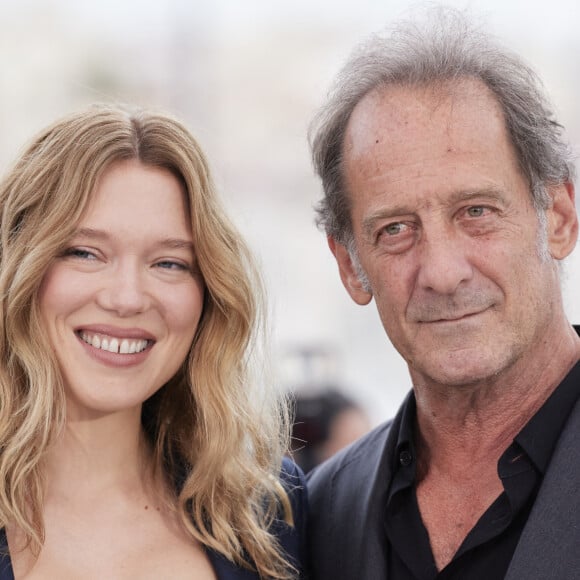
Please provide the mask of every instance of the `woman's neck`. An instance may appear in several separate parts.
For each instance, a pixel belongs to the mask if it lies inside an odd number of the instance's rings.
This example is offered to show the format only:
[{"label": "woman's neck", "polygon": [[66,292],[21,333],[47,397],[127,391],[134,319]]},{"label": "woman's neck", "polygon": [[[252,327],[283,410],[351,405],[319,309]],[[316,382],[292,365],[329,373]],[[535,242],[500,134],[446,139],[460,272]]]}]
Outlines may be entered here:
[{"label": "woman's neck", "polygon": [[114,488],[120,491],[134,492],[136,487],[143,488],[147,482],[151,482],[152,466],[152,455],[144,434],[141,424],[140,412],[135,411],[97,416],[69,418],[63,431],[47,455],[46,464],[47,499],[53,494],[73,493],[78,496],[84,491],[89,493]]}]

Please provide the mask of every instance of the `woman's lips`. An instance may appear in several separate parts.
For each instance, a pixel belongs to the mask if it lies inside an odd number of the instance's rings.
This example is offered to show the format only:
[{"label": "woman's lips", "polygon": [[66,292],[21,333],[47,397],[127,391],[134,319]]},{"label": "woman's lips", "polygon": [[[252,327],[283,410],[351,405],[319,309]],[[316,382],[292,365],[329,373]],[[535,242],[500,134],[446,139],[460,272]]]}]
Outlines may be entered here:
[{"label": "woman's lips", "polygon": [[125,338],[102,334],[81,330],[77,334],[84,342],[97,349],[118,354],[134,354],[144,351],[152,341],[145,339]]}]

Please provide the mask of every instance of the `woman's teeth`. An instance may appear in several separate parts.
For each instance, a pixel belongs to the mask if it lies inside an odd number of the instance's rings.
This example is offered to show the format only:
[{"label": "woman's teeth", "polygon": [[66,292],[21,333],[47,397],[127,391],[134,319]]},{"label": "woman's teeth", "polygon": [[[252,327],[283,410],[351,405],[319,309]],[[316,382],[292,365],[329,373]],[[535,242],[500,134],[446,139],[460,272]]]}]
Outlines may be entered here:
[{"label": "woman's teeth", "polygon": [[132,354],[141,352],[147,347],[148,341],[143,339],[139,340],[129,339],[119,339],[111,337],[104,337],[97,335],[93,335],[83,332],[80,335],[83,341],[95,348],[114,353],[121,354]]}]

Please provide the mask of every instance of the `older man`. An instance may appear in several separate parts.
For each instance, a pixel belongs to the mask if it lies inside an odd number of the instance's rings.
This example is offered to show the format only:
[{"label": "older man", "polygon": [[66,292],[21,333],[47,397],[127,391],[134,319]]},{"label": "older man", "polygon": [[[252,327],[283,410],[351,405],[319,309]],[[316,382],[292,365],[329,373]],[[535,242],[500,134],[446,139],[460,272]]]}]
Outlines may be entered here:
[{"label": "older man", "polygon": [[318,211],[345,288],[356,303],[365,305],[374,299],[388,337],[407,362],[414,387],[395,417],[315,471],[310,479],[312,562],[314,580],[561,579],[580,578],[580,404],[580,339],[563,312],[559,262],[573,251],[578,233],[570,152],[536,77],[526,65],[453,12],[438,11],[423,25],[408,22],[362,46],[345,66],[326,106],[314,121],[311,136],[314,161],[325,191]]}]

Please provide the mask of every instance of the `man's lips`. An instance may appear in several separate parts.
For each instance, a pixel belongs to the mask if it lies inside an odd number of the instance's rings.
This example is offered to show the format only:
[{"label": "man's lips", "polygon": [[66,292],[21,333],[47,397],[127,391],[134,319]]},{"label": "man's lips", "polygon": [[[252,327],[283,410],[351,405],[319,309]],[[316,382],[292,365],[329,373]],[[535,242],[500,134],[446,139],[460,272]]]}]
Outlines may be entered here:
[{"label": "man's lips", "polygon": [[487,308],[481,310],[459,314],[451,314],[442,316],[438,315],[437,317],[420,319],[418,322],[431,324],[434,323],[448,323],[461,321],[469,319],[474,317],[485,312]]}]

